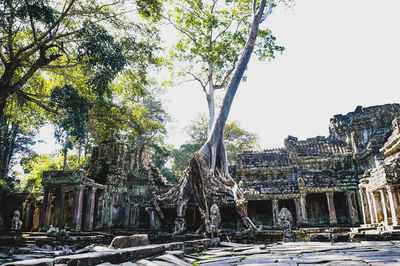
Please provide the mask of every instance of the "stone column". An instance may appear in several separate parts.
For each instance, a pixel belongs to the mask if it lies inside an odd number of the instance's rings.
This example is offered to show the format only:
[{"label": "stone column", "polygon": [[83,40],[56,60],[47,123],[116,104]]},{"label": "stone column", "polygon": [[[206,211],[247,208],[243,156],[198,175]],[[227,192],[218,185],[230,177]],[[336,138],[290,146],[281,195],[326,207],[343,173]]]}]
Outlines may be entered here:
[{"label": "stone column", "polygon": [[95,221],[96,221],[95,228],[96,230],[102,228],[104,224],[104,191],[103,189],[97,194],[99,194],[96,205],[97,206],[96,210]]},{"label": "stone column", "polygon": [[378,215],[377,206],[376,202],[375,197],[372,191],[369,192],[369,193],[372,200],[372,205],[374,216],[374,223],[379,223]]},{"label": "stone column", "polygon": [[374,224],[375,222],[375,218],[373,210],[371,195],[370,191],[366,190],[366,194],[368,205],[368,206],[370,217],[371,222],[369,223]]},{"label": "stone column", "polygon": [[44,216],[44,226],[45,226],[49,227],[51,223],[51,211],[52,203],[53,193],[53,189],[51,188],[49,189],[48,189],[46,205]]},{"label": "stone column", "polygon": [[303,223],[301,209],[300,198],[295,198],[294,200],[296,211],[297,224],[299,225]]},{"label": "stone column", "polygon": [[160,229],[160,221],[159,217],[157,213],[154,209],[152,209],[149,214],[150,216],[150,227],[152,230],[156,230]]},{"label": "stone column", "polygon": [[361,203],[363,219],[363,223],[366,224],[368,223],[367,219],[369,219],[367,212],[366,204],[366,200],[362,189],[359,189],[359,192]]},{"label": "stone column", "polygon": [[278,224],[278,216],[279,210],[278,199],[273,199],[272,202],[272,206],[273,218],[274,226],[276,227],[280,226]]},{"label": "stone column", "polygon": [[335,207],[334,202],[334,193],[332,192],[327,192],[326,194],[328,206],[329,212],[329,223],[332,224],[337,224],[337,220]]},{"label": "stone column", "polygon": [[97,188],[93,187],[92,187],[88,189],[88,192],[86,204],[86,208],[87,212],[84,221],[84,229],[87,231],[93,231],[94,214],[95,206],[95,197]]},{"label": "stone column", "polygon": [[387,211],[386,202],[383,190],[381,189],[379,190],[381,201],[382,207],[384,219],[384,223],[387,224],[388,224],[388,218]]},{"label": "stone column", "polygon": [[386,188],[387,190],[389,202],[391,213],[392,225],[397,226],[398,224],[397,215],[394,203],[392,191],[390,186],[387,186]]},{"label": "stone column", "polygon": [[306,208],[306,195],[305,193],[301,193],[300,198],[300,204],[302,216],[302,219],[303,223],[308,223],[307,213]]},{"label": "stone column", "polygon": [[359,218],[356,201],[355,192],[354,190],[349,190],[351,191],[347,191],[347,196],[349,211],[351,221],[351,225],[355,225],[360,223]]},{"label": "stone column", "polygon": [[39,228],[44,226],[45,222],[45,216],[47,208],[47,206],[48,198],[47,200],[48,195],[48,191],[49,191],[47,187],[44,188],[42,204],[40,212],[39,224]]},{"label": "stone column", "polygon": [[81,185],[80,185],[76,187],[74,193],[74,205],[72,221],[72,228],[79,231],[81,230],[82,217],[83,199],[83,192],[84,187]]},{"label": "stone column", "polygon": [[65,192],[65,188],[61,188],[59,197],[58,198],[56,194],[55,205],[55,209],[54,222],[55,226],[60,228],[63,227],[64,214],[64,210]]}]

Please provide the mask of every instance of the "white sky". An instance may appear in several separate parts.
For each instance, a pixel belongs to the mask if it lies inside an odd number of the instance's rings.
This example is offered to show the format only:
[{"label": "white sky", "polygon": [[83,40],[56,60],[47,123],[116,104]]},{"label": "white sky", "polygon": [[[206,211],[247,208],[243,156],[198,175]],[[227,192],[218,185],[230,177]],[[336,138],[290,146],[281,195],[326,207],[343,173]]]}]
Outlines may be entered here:
[{"label": "white sky", "polygon": [[[400,18],[400,0],[383,0],[379,1],[365,0],[298,0],[294,9],[277,8],[271,16],[264,22],[277,38],[277,44],[285,46],[286,50],[274,60],[270,62],[258,62],[256,56],[252,58],[247,71],[248,81],[240,85],[231,110],[229,120],[238,120],[244,128],[259,135],[260,144],[262,148],[282,147],[285,136],[292,135],[303,139],[320,135],[328,136],[329,120],[334,114],[352,112],[357,105],[368,106],[389,103],[400,102],[400,38],[399,34]],[[166,94],[166,106],[173,119],[168,127],[169,135],[167,142],[179,146],[187,139],[183,129],[194,119],[199,112],[207,112],[206,103],[203,93],[197,83],[193,82],[170,88]],[[37,152],[54,152],[54,142],[49,128],[45,128],[41,133],[47,143],[36,147]]]}]

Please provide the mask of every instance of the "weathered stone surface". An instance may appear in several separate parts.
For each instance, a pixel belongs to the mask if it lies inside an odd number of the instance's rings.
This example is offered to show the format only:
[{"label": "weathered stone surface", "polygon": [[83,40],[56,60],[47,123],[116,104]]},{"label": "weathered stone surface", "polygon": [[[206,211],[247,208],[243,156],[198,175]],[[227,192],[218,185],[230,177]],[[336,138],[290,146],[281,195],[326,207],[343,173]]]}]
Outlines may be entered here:
[{"label": "weathered stone surface", "polygon": [[166,251],[162,245],[146,245],[148,246],[124,248],[112,251],[94,252],[66,256],[62,256],[51,259],[40,259],[25,261],[9,263],[4,265],[25,265],[29,263],[28,265],[53,265],[57,264],[80,265],[95,265],[100,264],[105,262],[116,263],[122,263],[140,259],[160,255]]},{"label": "weathered stone surface", "polygon": [[174,264],[175,265],[184,266],[188,266],[192,265],[183,260],[176,257],[176,256],[169,254],[164,254],[166,255],[162,255],[155,258],[157,260],[159,260]]},{"label": "weathered stone surface", "polygon": [[34,266],[32,265],[39,266],[45,266],[54,265],[54,263],[53,259],[44,258],[42,259],[36,259],[20,261],[3,264],[4,266],[19,265],[27,265]]},{"label": "weathered stone surface", "polygon": [[112,241],[110,245],[110,247],[117,249],[119,248],[123,248],[140,246],[149,245],[149,241],[148,236],[147,234],[134,234],[136,235],[126,236],[116,236]]}]

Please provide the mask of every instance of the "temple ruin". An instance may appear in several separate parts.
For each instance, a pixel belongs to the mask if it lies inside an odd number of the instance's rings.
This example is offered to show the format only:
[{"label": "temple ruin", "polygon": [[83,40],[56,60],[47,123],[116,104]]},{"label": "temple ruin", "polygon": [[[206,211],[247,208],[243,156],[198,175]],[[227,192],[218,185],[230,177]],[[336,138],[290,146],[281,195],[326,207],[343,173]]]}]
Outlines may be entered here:
[{"label": "temple ruin", "polygon": [[[290,136],[285,139],[283,148],[253,152],[249,151],[238,155],[240,162],[238,173],[241,180],[241,184],[247,192],[249,216],[257,223],[265,225],[269,228],[277,227],[277,216],[281,208],[286,207],[294,215],[297,226],[317,226],[358,225],[364,221],[371,223],[370,216],[373,222],[388,221],[385,207],[370,207],[376,205],[375,198],[384,193],[393,195],[394,199],[398,198],[397,180],[393,174],[383,174],[389,166],[381,165],[378,169],[374,168],[377,157],[390,156],[385,160],[386,164],[393,165],[392,169],[396,168],[396,161],[397,155],[392,155],[400,149],[396,146],[399,137],[398,128],[392,128],[392,120],[394,125],[398,125],[398,117],[400,113],[400,105],[396,104],[381,105],[364,108],[360,106],[346,115],[335,115],[330,121],[329,130],[331,134],[327,137],[320,136],[303,140]],[[374,205],[367,204],[359,204],[370,198]],[[385,204],[386,208],[396,209],[398,205]],[[392,201],[390,196],[379,202]],[[386,185],[385,192],[378,191],[381,187]],[[377,182],[368,180],[377,180],[380,175],[381,184]],[[366,188],[371,197],[364,196]],[[366,212],[373,208],[372,214]]]},{"label": "temple ruin", "polygon": [[[360,107],[345,115],[336,115],[330,120],[329,129],[330,134],[326,137],[320,136],[303,140],[289,135],[284,141],[284,147],[256,152],[246,151],[238,155],[239,161],[235,175],[245,193],[249,217],[262,230],[279,229],[278,218],[279,211],[284,207],[293,215],[293,228],[357,226],[361,224],[372,226],[382,223],[393,226],[397,225],[400,218],[399,170],[400,130],[400,104],[387,104],[382,106]],[[49,171],[44,173],[42,179],[44,190],[43,194],[20,195],[2,195],[3,204],[13,197],[21,197],[13,203],[19,206],[3,210],[3,221],[7,220],[17,208],[22,212],[23,231],[35,231],[52,226],[73,231],[99,231],[118,228],[132,230],[147,230],[172,232],[176,213],[176,204],[160,205],[166,217],[161,219],[151,202],[158,195],[165,193],[173,185],[165,179],[151,161],[151,155],[145,147],[130,150],[126,145],[111,142],[100,145],[93,150],[89,169],[69,171]],[[240,220],[234,208],[233,198],[225,197],[217,202],[220,212],[222,229],[241,230]],[[199,224],[200,215],[194,206],[189,206],[186,215],[188,231],[195,231]]]}]

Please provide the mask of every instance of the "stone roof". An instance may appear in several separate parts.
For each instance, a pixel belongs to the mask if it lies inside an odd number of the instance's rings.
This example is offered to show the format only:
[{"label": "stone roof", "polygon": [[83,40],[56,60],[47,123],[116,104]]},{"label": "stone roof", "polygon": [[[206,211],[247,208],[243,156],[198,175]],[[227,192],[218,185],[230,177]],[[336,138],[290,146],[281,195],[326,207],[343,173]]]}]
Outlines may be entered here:
[{"label": "stone roof", "polygon": [[345,154],[353,152],[351,149],[345,142],[337,140],[330,140],[324,139],[317,138],[313,139],[309,139],[300,141],[289,139],[286,142],[287,147],[292,148],[295,152],[297,156],[317,156],[322,155]]},{"label": "stone roof", "polygon": [[238,157],[241,162],[242,168],[261,168],[266,167],[264,168],[277,167],[283,167],[290,166],[290,161],[289,154],[286,149],[281,148],[277,149],[265,150],[261,152],[245,151],[241,154],[238,155]]}]

